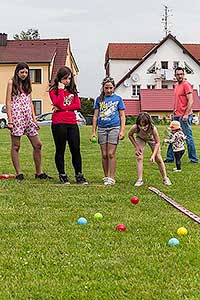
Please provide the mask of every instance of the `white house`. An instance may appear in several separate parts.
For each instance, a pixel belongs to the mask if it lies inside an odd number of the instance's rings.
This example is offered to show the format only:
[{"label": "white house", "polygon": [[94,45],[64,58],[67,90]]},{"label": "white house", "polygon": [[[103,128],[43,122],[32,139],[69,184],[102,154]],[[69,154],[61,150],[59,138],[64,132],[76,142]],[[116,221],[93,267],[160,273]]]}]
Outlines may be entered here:
[{"label": "white house", "polygon": [[[178,66],[185,68],[186,78],[192,85],[195,91],[194,96],[195,100],[193,110],[198,116],[200,111],[200,101],[198,95],[200,91],[200,44],[182,44],[173,36],[170,34],[157,44],[149,43],[132,43],[128,44],[118,43],[110,43],[107,48],[105,59],[105,64],[106,74],[113,77],[116,82],[116,93],[120,94],[124,100],[126,105],[126,115],[137,115],[140,111],[145,110],[150,112],[160,118],[164,116],[169,117],[173,110],[173,92],[165,90],[172,90],[176,81],[174,77],[174,69]],[[166,105],[160,105],[160,98]],[[147,93],[142,90],[148,90]],[[148,96],[148,100],[144,99]],[[157,100],[155,103],[155,97]]]}]

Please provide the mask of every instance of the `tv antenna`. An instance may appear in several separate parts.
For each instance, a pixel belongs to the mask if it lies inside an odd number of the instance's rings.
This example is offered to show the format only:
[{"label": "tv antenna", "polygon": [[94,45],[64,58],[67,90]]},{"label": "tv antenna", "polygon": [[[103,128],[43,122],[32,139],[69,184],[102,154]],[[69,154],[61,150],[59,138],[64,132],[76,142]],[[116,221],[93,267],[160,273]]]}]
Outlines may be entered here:
[{"label": "tv antenna", "polygon": [[164,13],[162,17],[162,24],[164,25],[164,29],[165,35],[166,36],[171,32],[169,28],[169,17],[172,16],[171,11],[167,5],[163,5],[164,7]]}]

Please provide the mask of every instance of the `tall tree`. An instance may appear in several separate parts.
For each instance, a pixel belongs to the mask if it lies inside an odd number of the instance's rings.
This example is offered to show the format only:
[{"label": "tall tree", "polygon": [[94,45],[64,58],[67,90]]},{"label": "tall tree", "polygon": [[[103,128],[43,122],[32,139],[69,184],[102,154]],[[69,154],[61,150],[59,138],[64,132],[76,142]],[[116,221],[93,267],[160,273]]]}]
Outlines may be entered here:
[{"label": "tall tree", "polygon": [[19,33],[21,34],[17,34],[13,35],[14,40],[35,40],[40,39],[40,36],[39,31],[40,30],[31,28],[26,31],[23,31],[23,30]]}]

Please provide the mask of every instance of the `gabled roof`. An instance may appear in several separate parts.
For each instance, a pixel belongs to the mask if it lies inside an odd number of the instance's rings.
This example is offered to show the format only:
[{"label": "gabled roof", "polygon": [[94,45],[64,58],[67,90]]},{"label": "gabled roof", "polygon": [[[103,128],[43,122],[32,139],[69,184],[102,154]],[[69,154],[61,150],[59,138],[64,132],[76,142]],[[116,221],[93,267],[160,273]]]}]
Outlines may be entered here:
[{"label": "gabled roof", "polygon": [[7,46],[0,46],[0,64],[7,64],[16,63],[23,61],[29,63],[50,63],[55,55],[52,73],[52,79],[54,78],[57,71],[59,67],[65,65],[66,61],[67,54],[67,50],[69,46],[69,39],[41,39],[37,40],[7,40]]},{"label": "gabled roof", "polygon": [[[174,105],[174,90],[172,89],[141,89],[140,91],[141,105],[141,111],[173,111]],[[194,102],[192,108],[195,111],[200,111],[200,99],[198,96],[197,90],[194,90],[193,97],[194,95]]]},{"label": "gabled roof", "polygon": [[[120,59],[140,60],[154,47],[160,44],[158,43],[109,43],[106,51],[105,58],[105,65],[109,59]],[[200,44],[182,44],[183,47],[192,54],[192,56],[196,58],[198,60],[200,60]]]},{"label": "gabled roof", "polygon": [[[175,37],[170,34],[168,34],[160,43],[156,44],[141,43],[129,44],[122,44],[118,43],[109,44],[106,52],[105,63],[105,67],[109,59],[139,59],[140,61],[121,79],[116,85],[117,88],[125,79],[129,78],[132,73],[155,51],[163,44],[164,44],[166,40],[171,39],[188,55],[200,66],[200,44],[186,44],[184,45],[179,42]],[[121,57],[124,56],[124,58]],[[129,51],[128,49],[129,46]]]},{"label": "gabled roof", "polygon": [[105,64],[107,64],[107,61],[110,59],[122,59],[139,60],[154,47],[158,44],[152,43],[109,43],[108,46],[105,57]]}]

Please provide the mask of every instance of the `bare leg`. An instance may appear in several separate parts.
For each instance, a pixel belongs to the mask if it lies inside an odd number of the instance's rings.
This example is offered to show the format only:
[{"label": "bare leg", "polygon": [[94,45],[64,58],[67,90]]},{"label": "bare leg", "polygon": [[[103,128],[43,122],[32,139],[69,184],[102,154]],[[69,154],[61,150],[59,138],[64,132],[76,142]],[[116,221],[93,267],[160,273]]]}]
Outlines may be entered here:
[{"label": "bare leg", "polygon": [[163,161],[162,157],[160,153],[160,149],[157,154],[155,159],[157,163],[161,174],[164,180],[166,178],[167,176],[165,165]]},{"label": "bare leg", "polygon": [[18,176],[21,172],[19,160],[19,156],[20,142],[20,138],[22,137],[15,136],[11,136],[11,143],[12,141],[11,150],[11,156],[14,168],[15,168],[16,172],[16,173]]},{"label": "bare leg", "polygon": [[42,144],[38,135],[34,136],[28,136],[29,139],[32,145],[33,149],[33,157],[35,165],[36,173],[38,175],[40,175],[42,173],[41,160],[41,152]]},{"label": "bare leg", "polygon": [[110,176],[113,180],[115,178],[116,162],[116,154],[115,156],[117,145],[113,144],[109,144],[108,142],[108,167],[110,172]]},{"label": "bare leg", "polygon": [[139,146],[141,150],[141,154],[140,155],[136,155],[136,163],[137,175],[139,180],[142,180],[143,176],[143,155],[144,151],[145,143],[144,141],[138,138],[137,140],[136,138],[136,141]]},{"label": "bare leg", "polygon": [[101,146],[102,160],[102,167],[104,172],[104,176],[107,177],[108,175],[108,156],[107,151],[108,145],[106,144],[102,144],[104,145],[99,145]]}]

